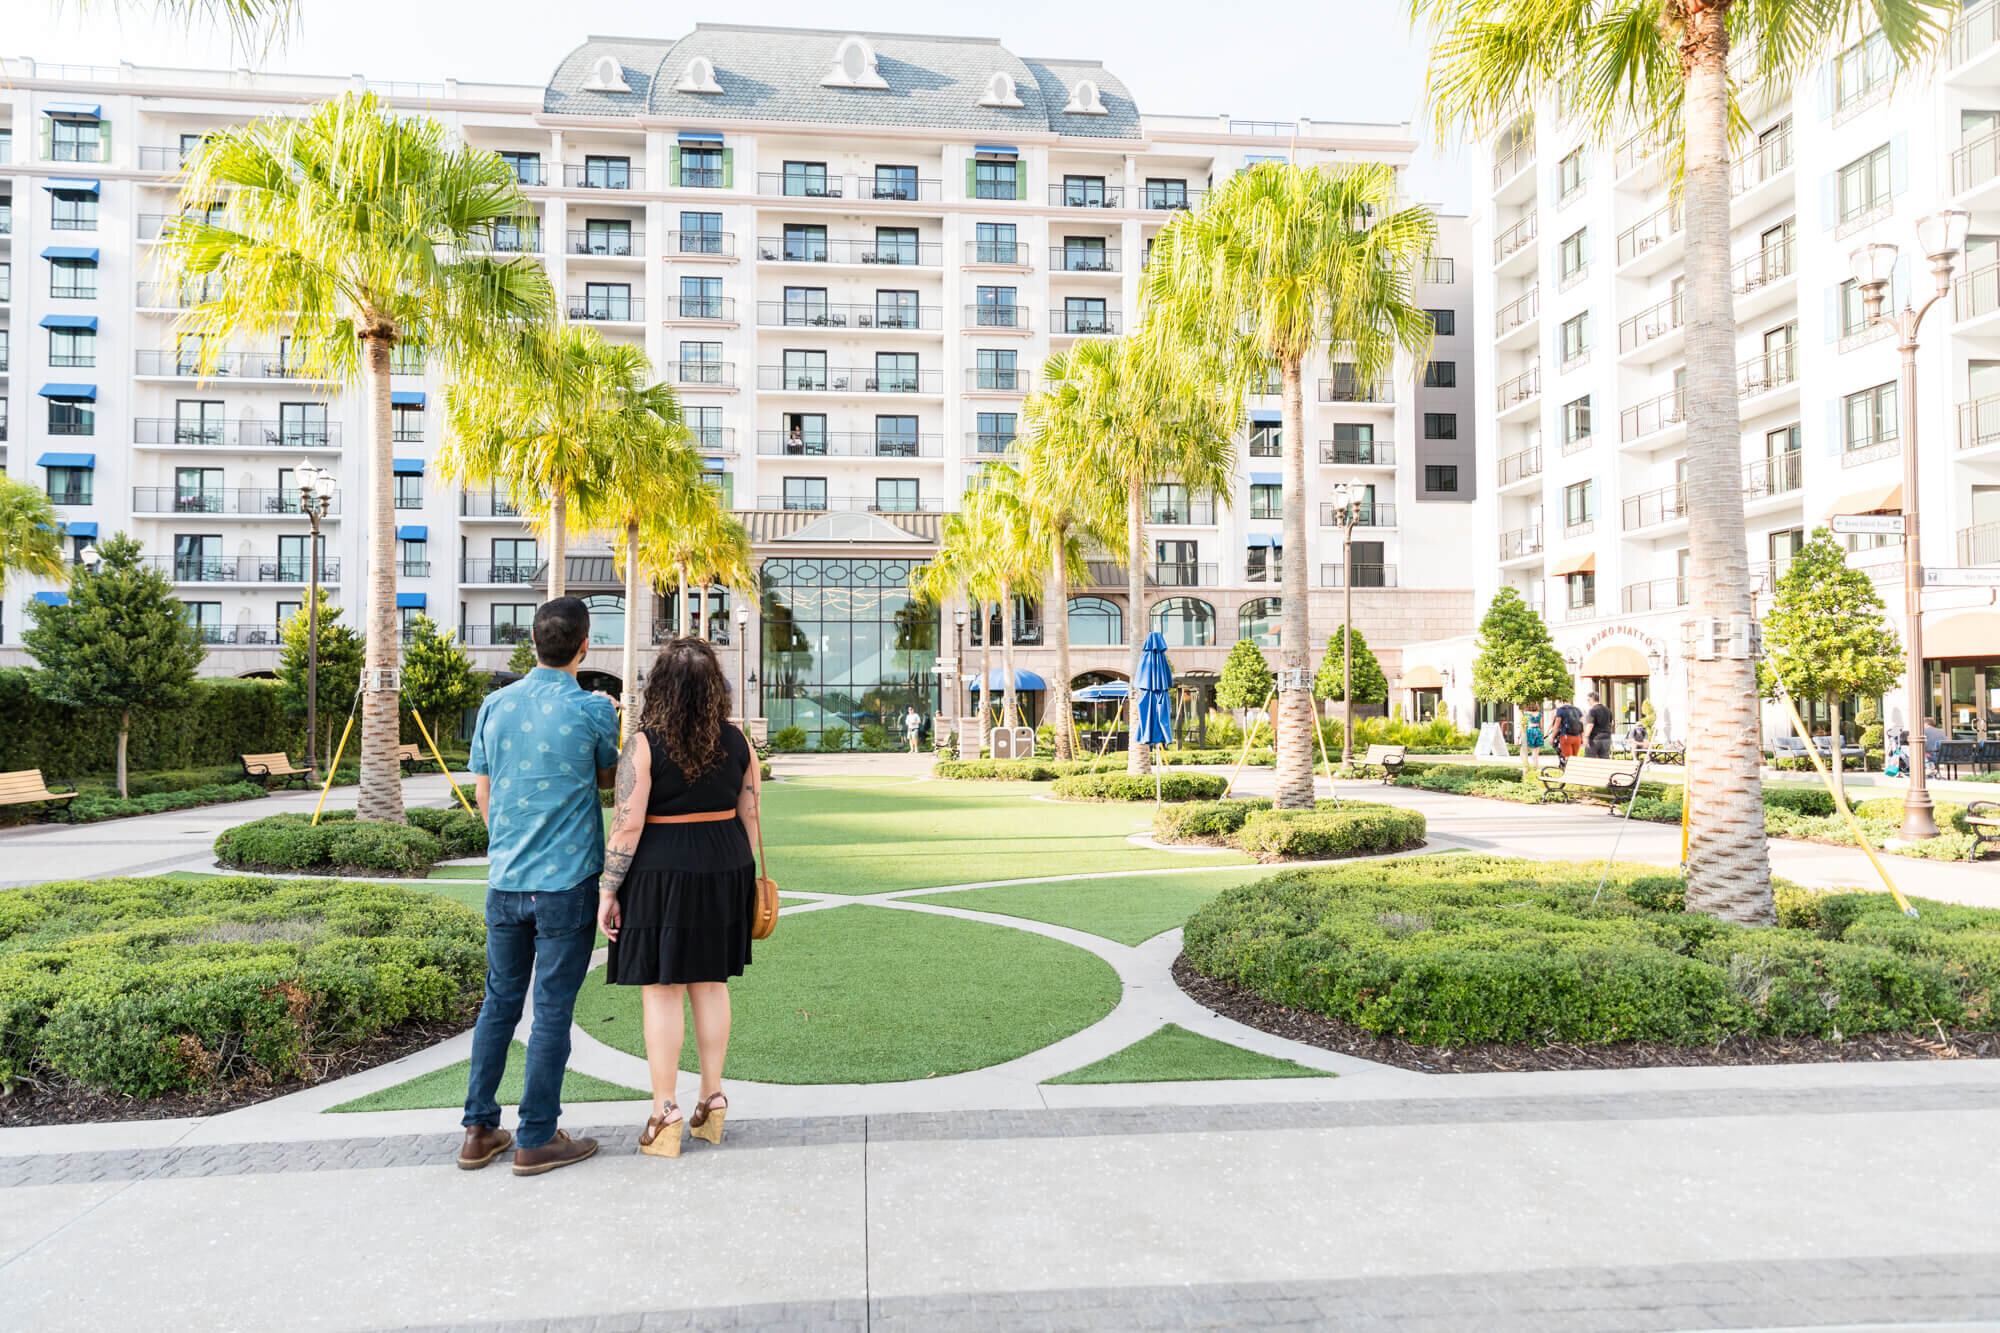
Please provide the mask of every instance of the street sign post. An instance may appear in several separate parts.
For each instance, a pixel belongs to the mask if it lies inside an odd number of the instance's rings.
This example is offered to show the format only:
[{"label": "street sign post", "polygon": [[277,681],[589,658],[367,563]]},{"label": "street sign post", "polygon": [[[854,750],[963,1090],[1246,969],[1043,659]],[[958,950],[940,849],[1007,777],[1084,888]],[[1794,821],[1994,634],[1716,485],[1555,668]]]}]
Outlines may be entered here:
[{"label": "street sign post", "polygon": [[1922,570],[1924,587],[2000,587],[2000,566],[1990,567],[1926,567]]},{"label": "street sign post", "polygon": [[1905,518],[1903,514],[1864,514],[1860,515],[1834,515],[1831,520],[1831,530],[1836,534],[1903,535],[1906,531]]}]

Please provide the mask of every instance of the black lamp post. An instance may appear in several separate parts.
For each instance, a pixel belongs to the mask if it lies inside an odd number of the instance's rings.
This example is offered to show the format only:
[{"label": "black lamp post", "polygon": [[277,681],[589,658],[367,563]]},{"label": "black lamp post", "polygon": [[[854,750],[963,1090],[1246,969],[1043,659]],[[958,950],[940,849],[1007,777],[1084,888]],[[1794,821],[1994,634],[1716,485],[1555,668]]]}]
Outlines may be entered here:
[{"label": "black lamp post", "polygon": [[316,747],[317,743],[317,608],[321,569],[321,521],[330,509],[331,479],[308,461],[300,464],[295,473],[299,489],[300,511],[307,517],[310,529],[308,616],[307,697],[308,726],[307,745],[307,767],[313,781],[317,781]]},{"label": "black lamp post", "polygon": [[735,611],[735,618],[739,659],[738,700],[740,717],[746,722],[750,716],[746,688],[747,656],[748,652],[747,629],[749,614],[747,606],[739,602]]}]

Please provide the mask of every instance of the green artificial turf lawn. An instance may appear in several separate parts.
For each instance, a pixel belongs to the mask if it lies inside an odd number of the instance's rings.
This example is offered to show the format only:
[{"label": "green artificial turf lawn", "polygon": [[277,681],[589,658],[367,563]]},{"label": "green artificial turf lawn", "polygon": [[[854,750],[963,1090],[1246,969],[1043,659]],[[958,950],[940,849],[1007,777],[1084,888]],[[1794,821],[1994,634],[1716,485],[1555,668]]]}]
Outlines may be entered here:
[{"label": "green artificial turf lawn", "polygon": [[1169,1023],[1134,1044],[1092,1064],[1044,1082],[1061,1085],[1260,1079],[1270,1078],[1335,1077],[1331,1073],[1228,1044]]},{"label": "green artificial turf lawn", "polygon": [[[846,906],[783,919],[771,940],[756,944],[754,964],[730,985],[733,1013],[726,1077],[787,1084],[888,1082],[963,1072],[1012,1060],[1081,1030],[1108,1014],[1120,1000],[1121,986],[1111,966],[1086,951],[1011,928],[886,908]],[[574,1019],[585,1032],[618,1049],[643,1056],[638,989],[607,986],[600,968],[586,978]],[[683,1053],[683,1069],[699,1067],[691,1029]]]},{"label": "green artificial turf lawn", "polygon": [[[467,1059],[329,1109],[333,1113],[429,1109],[457,1109],[465,1104],[470,1065]],[[624,1087],[572,1070],[565,1073],[561,1093],[563,1102],[641,1101],[650,1099],[651,1092]],[[520,1042],[512,1042],[497,1098],[501,1105],[518,1105],[523,1091],[525,1048]]]},{"label": "green artificial turf lawn", "polygon": [[475,880],[483,881],[487,879],[490,869],[488,864],[482,863],[473,865],[444,865],[434,867],[427,878],[434,880],[444,879]]},{"label": "green artificial turf lawn", "polygon": [[925,780],[920,777],[908,775],[819,774],[788,775],[775,781],[811,786],[837,787],[858,789],[876,787],[917,785]]},{"label": "green artificial turf lawn", "polygon": [[1172,875],[1136,875],[1111,878],[1008,885],[923,895],[901,900],[1017,917],[1071,928],[1134,946],[1183,924],[1193,912],[1223,888],[1260,879],[1272,872],[1267,867],[1233,867],[1214,871],[1194,870]]}]

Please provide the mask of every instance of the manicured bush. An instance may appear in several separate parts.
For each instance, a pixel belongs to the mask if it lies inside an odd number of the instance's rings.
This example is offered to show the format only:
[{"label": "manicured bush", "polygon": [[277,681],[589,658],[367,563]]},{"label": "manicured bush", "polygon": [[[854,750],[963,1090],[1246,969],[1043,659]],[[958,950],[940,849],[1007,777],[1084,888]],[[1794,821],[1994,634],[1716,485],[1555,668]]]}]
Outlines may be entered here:
[{"label": "manicured bush", "polygon": [[94,822],[264,797],[268,794],[262,784],[246,781],[233,782],[158,793],[123,800],[114,795],[84,794],[67,803],[67,809],[61,816],[76,822]]},{"label": "manicured bush", "polygon": [[1318,808],[1311,811],[1267,810],[1251,815],[1243,824],[1234,842],[1245,852],[1262,860],[1311,859],[1406,850],[1423,844],[1427,822],[1420,812],[1380,804],[1349,802],[1337,809]]},{"label": "manicured bush", "polygon": [[1168,801],[1213,800],[1221,796],[1228,785],[1224,775],[1186,772],[1134,775],[1123,773],[1080,774],[1058,778],[1050,792],[1060,799],[1083,801],[1152,801],[1156,799]]},{"label": "manicured bush", "polygon": [[[182,707],[143,710],[133,713],[128,768],[151,771],[225,767],[240,777],[240,754],[283,749],[298,757],[304,749],[303,720],[286,717],[273,681],[204,677],[194,680],[189,704]],[[51,781],[101,773],[116,747],[117,715],[73,709],[47,702],[31,689],[32,668],[0,668],[0,766],[0,772],[38,767]]]},{"label": "manicured bush", "polygon": [[[1090,766],[1089,761],[1065,761],[1061,763],[1039,759],[994,760],[990,759],[970,760],[943,759],[933,765],[933,775],[939,778],[953,780],[996,781],[1049,781],[1060,777],[1087,772]],[[1100,763],[1100,771],[1106,766]]]},{"label": "manicured bush", "polygon": [[873,752],[895,748],[887,728],[879,724],[867,724],[860,729],[860,744],[862,749]]},{"label": "manicured bush", "polygon": [[1596,900],[1601,866],[1479,857],[1423,858],[1382,862],[1356,869],[1296,871],[1225,891],[1188,921],[1183,948],[1195,969],[1282,1005],[1325,1014],[1373,1031],[1433,1045],[1502,1042],[1599,1044],[1637,1040],[1703,1045],[1736,1034],[1838,1038],[1869,1030],[2000,1029],[2000,912],[1919,901],[1920,919],[1904,918],[1887,894],[1804,895],[1790,885],[1777,886],[1783,926],[1758,930],[1682,911],[1680,877],[1642,868],[1617,868]]},{"label": "manicured bush", "polygon": [[405,1022],[463,1020],[479,1003],[485,970],[483,925],[477,913],[447,898],[384,884],[230,878],[182,881],[153,878],[53,882],[0,895],[0,1086],[57,1079],[139,1098],[314,1076],[315,1062]]},{"label": "manicured bush", "polygon": [[802,727],[788,726],[770,733],[768,743],[771,750],[778,752],[804,751],[808,745],[808,734]]},{"label": "manicured bush", "polygon": [[1153,833],[1164,842],[1226,841],[1240,830],[1247,819],[1256,812],[1271,809],[1272,801],[1266,797],[1205,802],[1191,802],[1162,807],[1154,816]]},{"label": "manicured bush", "polygon": [[820,736],[819,749],[824,752],[836,752],[846,750],[851,732],[845,726],[834,724],[823,729]]},{"label": "manicured bush", "polygon": [[286,872],[423,876],[435,862],[448,856],[445,838],[413,822],[408,825],[356,821],[352,811],[327,812],[316,827],[305,813],[285,813],[249,822],[224,831],[213,846],[220,863],[238,869]]}]

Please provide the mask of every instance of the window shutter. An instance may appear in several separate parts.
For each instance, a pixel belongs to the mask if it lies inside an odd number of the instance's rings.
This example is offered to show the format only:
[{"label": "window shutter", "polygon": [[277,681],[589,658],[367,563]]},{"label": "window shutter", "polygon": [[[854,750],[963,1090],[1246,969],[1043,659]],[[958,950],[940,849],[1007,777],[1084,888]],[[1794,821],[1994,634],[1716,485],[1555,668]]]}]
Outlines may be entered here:
[{"label": "window shutter", "polygon": [[669,167],[668,178],[670,185],[678,188],[681,184],[680,153],[679,145],[670,145],[669,150]]},{"label": "window shutter", "polygon": [[968,158],[966,165],[966,175],[965,198],[969,200],[976,198],[976,170],[977,162],[976,158]]},{"label": "window shutter", "polygon": [[42,160],[51,160],[53,156],[52,138],[53,134],[53,118],[44,115],[40,120],[39,129],[40,156]]},{"label": "window shutter", "polygon": [[99,124],[101,149],[98,161],[107,163],[111,160],[112,148],[112,130],[111,123],[107,120],[100,120]]},{"label": "window shutter", "polygon": [[1827,419],[1826,453],[1828,457],[1839,458],[1842,452],[1842,402],[1840,398],[1832,397],[1826,403]]},{"label": "window shutter", "polygon": [[1824,320],[1824,343],[1833,344],[1842,336],[1841,321],[1841,288],[1836,285],[1826,288],[1825,293]]},{"label": "window shutter", "polygon": [[1890,192],[1892,196],[1904,194],[1908,187],[1908,133],[1900,133],[1893,138],[1890,145]]},{"label": "window shutter", "polygon": [[1833,230],[1838,224],[1838,171],[1823,175],[1821,187],[1822,230]]},{"label": "window shutter", "polygon": [[1834,113],[1835,107],[1836,77],[1837,60],[1829,60],[1819,67],[1817,81],[1817,91],[1818,117],[1823,120],[1830,119]]},{"label": "window shutter", "polygon": [[1016,160],[1016,200],[1025,201],[1028,197],[1028,181],[1024,162]]},{"label": "window shutter", "polygon": [[1909,255],[1903,252],[1898,258],[1892,268],[1887,309],[1892,311],[1901,309],[1909,299]]},{"label": "window shutter", "polygon": [[723,148],[722,153],[722,184],[725,189],[733,188],[733,148]]}]

